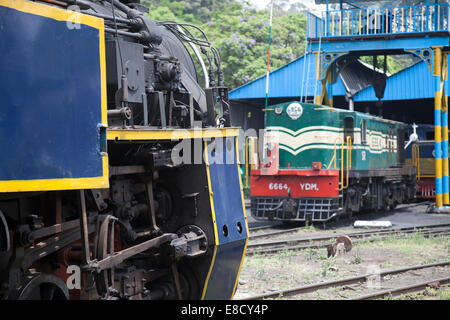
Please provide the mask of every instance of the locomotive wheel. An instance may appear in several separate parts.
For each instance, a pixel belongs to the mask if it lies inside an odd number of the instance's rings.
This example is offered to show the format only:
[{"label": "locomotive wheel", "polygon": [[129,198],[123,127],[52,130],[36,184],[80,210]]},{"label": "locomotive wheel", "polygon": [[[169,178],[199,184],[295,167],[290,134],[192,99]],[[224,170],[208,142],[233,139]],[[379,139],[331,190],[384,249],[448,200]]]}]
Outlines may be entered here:
[{"label": "locomotive wheel", "polygon": [[[101,225],[98,237],[96,252],[96,259],[100,261],[106,258],[110,254],[114,253],[114,225],[115,217],[108,215],[104,219]],[[114,268],[104,270],[99,273],[95,275],[95,280],[98,294],[102,297],[107,298],[110,296],[110,289],[114,287]]]},{"label": "locomotive wheel", "polygon": [[180,276],[180,280],[182,284],[182,294],[184,299],[188,299],[190,300],[195,299],[199,299],[200,297],[201,288],[199,287],[198,280],[196,276],[194,271],[188,266],[187,265],[179,269]]},{"label": "locomotive wheel", "polygon": [[[181,290],[182,299],[187,300],[200,299],[201,295],[201,290],[198,279],[192,267],[185,263],[182,267],[179,265],[178,273]],[[155,283],[149,283],[145,286],[152,292],[160,291],[165,293],[157,298],[158,299],[169,300],[174,299],[178,299],[176,292],[173,275],[172,274]]]},{"label": "locomotive wheel", "polygon": [[26,282],[23,287],[18,294],[16,300],[69,300],[69,292],[67,287],[63,280],[51,274],[37,273],[29,276]]},{"label": "locomotive wheel", "polygon": [[183,199],[182,199],[180,191],[172,184],[168,183],[163,183],[159,181],[156,184],[156,191],[155,193],[159,208],[156,213],[157,224],[165,226],[164,230],[171,230],[176,229],[177,224],[178,226],[179,215],[182,210]]},{"label": "locomotive wheel", "polygon": [[0,211],[0,252],[2,252],[9,251],[10,245],[10,241],[9,230],[6,219],[1,210]]},{"label": "locomotive wheel", "polygon": [[397,201],[392,201],[394,202],[390,205],[389,206],[390,211],[391,210],[395,210],[398,204]]}]

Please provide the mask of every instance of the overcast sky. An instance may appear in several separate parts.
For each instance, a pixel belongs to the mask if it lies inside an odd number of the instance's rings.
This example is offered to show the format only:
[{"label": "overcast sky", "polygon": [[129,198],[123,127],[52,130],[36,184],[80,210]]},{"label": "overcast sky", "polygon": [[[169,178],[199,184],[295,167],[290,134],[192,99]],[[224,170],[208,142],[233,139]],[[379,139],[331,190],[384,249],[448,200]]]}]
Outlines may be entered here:
[{"label": "overcast sky", "polygon": [[270,4],[270,0],[250,0],[250,2],[251,2],[257,6],[258,8],[262,8],[268,4],[269,2]]},{"label": "overcast sky", "polygon": [[[259,8],[263,8],[268,4],[270,3],[270,0],[250,0],[250,2],[254,4]],[[296,2],[291,0],[290,0],[290,2]]]}]

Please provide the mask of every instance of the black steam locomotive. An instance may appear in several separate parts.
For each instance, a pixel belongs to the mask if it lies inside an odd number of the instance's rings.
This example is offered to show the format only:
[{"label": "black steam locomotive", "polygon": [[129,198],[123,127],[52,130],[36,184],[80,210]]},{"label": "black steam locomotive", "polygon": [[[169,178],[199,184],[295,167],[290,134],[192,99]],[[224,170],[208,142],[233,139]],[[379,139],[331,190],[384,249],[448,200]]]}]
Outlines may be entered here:
[{"label": "black steam locomotive", "polygon": [[[0,299],[7,299],[230,299],[234,294],[248,236],[248,231],[237,160],[237,128],[230,128],[228,89],[224,86],[219,55],[201,30],[194,26],[167,21],[154,21],[147,16],[148,9],[137,1],[41,0],[0,0],[0,151]],[[234,161],[210,161],[214,158]]]}]

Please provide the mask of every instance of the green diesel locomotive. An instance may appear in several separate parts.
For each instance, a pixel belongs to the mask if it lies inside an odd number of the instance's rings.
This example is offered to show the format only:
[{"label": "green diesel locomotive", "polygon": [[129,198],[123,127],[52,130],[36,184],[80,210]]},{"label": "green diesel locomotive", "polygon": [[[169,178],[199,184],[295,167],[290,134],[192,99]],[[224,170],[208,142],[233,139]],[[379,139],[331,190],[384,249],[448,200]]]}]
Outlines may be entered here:
[{"label": "green diesel locomotive", "polygon": [[404,150],[404,132],[406,124],[363,113],[324,106],[297,102],[289,102],[273,106],[265,110],[265,130],[263,158],[259,167],[251,172],[251,215],[258,220],[267,219],[272,220],[325,222],[343,215],[351,216],[355,212],[367,209],[376,211],[395,208],[397,204],[413,201],[416,191],[416,166],[405,165]]}]

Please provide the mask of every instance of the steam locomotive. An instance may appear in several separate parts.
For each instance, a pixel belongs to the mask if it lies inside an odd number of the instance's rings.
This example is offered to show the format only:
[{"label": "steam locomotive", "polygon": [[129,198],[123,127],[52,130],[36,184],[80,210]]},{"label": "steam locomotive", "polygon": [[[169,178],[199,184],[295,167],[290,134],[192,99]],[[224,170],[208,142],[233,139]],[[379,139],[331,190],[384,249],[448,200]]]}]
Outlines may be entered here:
[{"label": "steam locomotive", "polygon": [[405,165],[404,146],[405,124],[373,116],[369,114],[294,101],[273,106],[265,110],[265,156],[259,169],[251,171],[251,214],[257,220],[267,220],[324,222],[365,210],[384,210],[414,199],[416,192],[416,167],[412,165]]},{"label": "steam locomotive", "polygon": [[234,295],[248,237],[248,230],[238,166],[237,129],[230,127],[228,90],[224,85],[219,55],[202,31],[194,26],[168,21],[154,21],[147,16],[148,9],[138,1],[42,0],[0,0],[0,169],[0,298],[56,300],[73,299],[230,299]]}]

